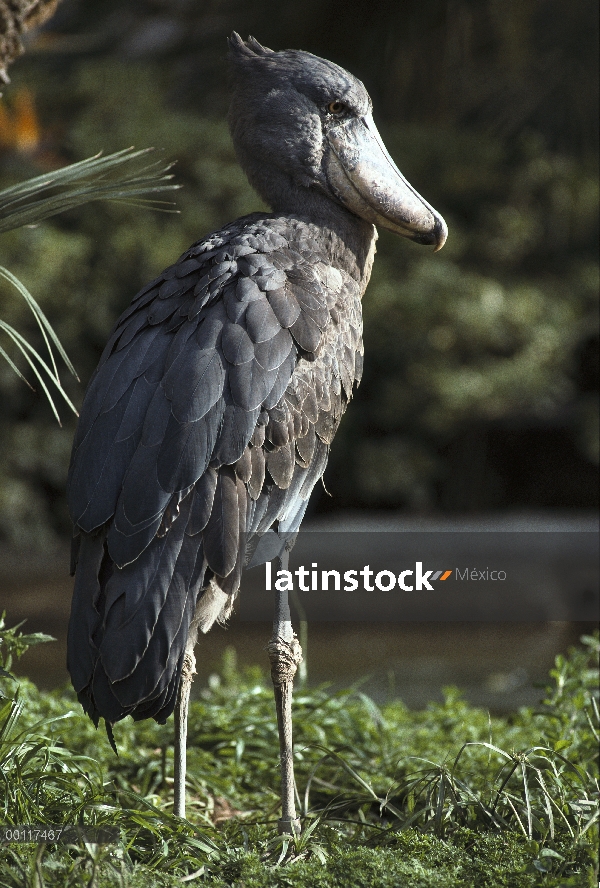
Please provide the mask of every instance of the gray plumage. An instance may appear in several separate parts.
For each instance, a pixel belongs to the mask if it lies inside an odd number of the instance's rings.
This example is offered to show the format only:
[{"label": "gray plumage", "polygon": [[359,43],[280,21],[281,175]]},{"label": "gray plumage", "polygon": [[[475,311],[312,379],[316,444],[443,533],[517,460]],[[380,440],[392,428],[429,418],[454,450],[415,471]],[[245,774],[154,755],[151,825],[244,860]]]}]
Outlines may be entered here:
[{"label": "gray plumage", "polygon": [[[74,447],[69,482],[69,508],[78,531],[96,540],[96,572],[111,575],[95,582],[101,605],[85,637],[79,618],[71,622],[69,663],[75,686],[90,714],[114,721],[130,712],[165,716],[174,698],[164,699],[169,656],[177,666],[183,650],[173,651],[182,622],[189,621],[199,593],[206,585],[206,571],[224,579],[244,560],[239,534],[250,534],[299,515],[326,464],[323,458],[305,485],[317,437],[315,426],[322,411],[332,415],[323,442],[328,444],[347,404],[356,378],[354,355],[362,350],[359,284],[347,273],[335,275],[336,291],[326,287],[329,260],[323,248],[310,256],[323,267],[308,266],[299,250],[293,265],[288,247],[301,246],[312,228],[307,221],[253,214],[194,246],[137,298],[139,307],[118,323],[86,395]],[[93,671],[107,673],[108,681],[98,682],[104,706],[99,709],[91,676],[90,647],[94,650]],[[90,598],[88,571],[77,569],[75,598]],[[135,699],[135,676],[144,668],[143,698]],[[345,387],[333,377],[351,355]],[[273,239],[254,249],[266,233],[278,233],[279,251],[271,249]],[[223,287],[208,291],[228,261]],[[245,247],[243,261],[225,260],[237,247]],[[317,377],[322,395],[318,402],[313,389]],[[154,712],[146,694],[160,707]]]},{"label": "gray plumage", "polygon": [[[101,716],[110,724],[127,715],[164,721],[173,710],[187,634],[199,598],[206,595],[203,631],[230,612],[255,535],[271,529],[292,534],[299,528],[310,494],[325,470],[329,447],[361,375],[363,354],[361,300],[370,275],[376,235],[372,219],[358,216],[359,197],[346,197],[336,178],[333,129],[341,122],[326,108],[336,101],[343,105],[346,131],[370,114],[371,102],[362,84],[338,66],[299,51],[276,53],[234,35],[229,43],[235,86],[229,121],[237,155],[252,184],[274,211],[252,214],[199,241],[135,297],[116,324],[86,394],[73,447],[68,490],[69,509],[75,528],[73,565],[76,575],[68,644],[68,666],[81,703],[96,723]],[[396,230],[420,242],[442,244],[439,218],[425,202],[427,220],[395,220]]]}]

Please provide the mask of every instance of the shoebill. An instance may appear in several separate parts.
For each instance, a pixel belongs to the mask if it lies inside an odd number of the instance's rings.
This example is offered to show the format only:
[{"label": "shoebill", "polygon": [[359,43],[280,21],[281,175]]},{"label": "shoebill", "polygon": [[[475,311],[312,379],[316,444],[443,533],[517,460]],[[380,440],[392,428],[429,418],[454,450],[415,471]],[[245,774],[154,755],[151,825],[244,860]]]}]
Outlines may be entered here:
[{"label": "shoebill", "polygon": [[[280,538],[279,566],[286,567],[290,541],[300,526],[311,492],[326,468],[330,445],[363,370],[361,301],[371,275],[378,226],[439,251],[448,235],[444,220],[406,181],[387,151],[373,121],[371,99],[362,83],[342,68],[302,50],[275,52],[234,32],[228,44],[234,90],[228,120],[237,157],[253,188],[273,211],[249,214],[200,239],[139,293],[117,321],[85,396],[73,447],[68,484],[69,507],[74,527],[73,564],[75,582],[68,638],[68,668],[81,705],[96,724],[103,717],[112,742],[112,725],[126,716],[163,722],[176,710],[175,812],[184,817],[186,724],[197,636],[231,616],[247,559],[261,533],[276,531]],[[298,833],[294,788],[291,711],[292,683],[302,652],[291,625],[286,591],[276,593],[273,637],[268,647],[278,716],[282,780],[281,832]]]}]

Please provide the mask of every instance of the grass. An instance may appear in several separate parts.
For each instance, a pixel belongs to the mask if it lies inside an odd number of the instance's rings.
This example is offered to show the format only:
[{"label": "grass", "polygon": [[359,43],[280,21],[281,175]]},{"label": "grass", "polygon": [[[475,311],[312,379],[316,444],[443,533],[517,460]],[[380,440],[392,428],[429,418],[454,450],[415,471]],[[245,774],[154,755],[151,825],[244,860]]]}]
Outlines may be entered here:
[{"label": "grass", "polygon": [[258,669],[238,673],[233,650],[226,653],[221,671],[191,706],[188,763],[188,819],[172,816],[172,724],[124,721],[114,728],[120,756],[113,755],[105,735],[83,716],[70,688],[44,694],[24,679],[18,685],[10,676],[11,660],[41,639],[1,625],[0,650],[4,672],[0,678],[0,824],[76,824],[118,827],[120,841],[109,845],[80,840],[62,844],[0,844],[0,886],[37,888],[198,885],[243,888],[298,886],[342,888],[369,886],[508,888],[591,886],[597,884],[598,796],[598,638],[583,638],[581,647],[557,658],[543,704],[499,719],[468,705],[456,689],[447,689],[444,702],[413,713],[398,700],[380,708],[356,687],[332,695],[325,689],[298,690],[295,699],[295,760],[303,833],[297,840],[278,836],[278,747],[272,691]]}]

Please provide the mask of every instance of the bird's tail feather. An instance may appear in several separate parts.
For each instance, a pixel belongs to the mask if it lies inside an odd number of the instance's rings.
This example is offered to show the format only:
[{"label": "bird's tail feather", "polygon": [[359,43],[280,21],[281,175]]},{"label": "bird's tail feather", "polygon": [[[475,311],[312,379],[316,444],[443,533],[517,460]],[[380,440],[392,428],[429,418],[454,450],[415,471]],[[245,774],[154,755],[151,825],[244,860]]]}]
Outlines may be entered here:
[{"label": "bird's tail feather", "polygon": [[135,719],[153,717],[163,722],[173,710],[188,630],[193,616],[198,594],[203,584],[205,568],[201,540],[185,533],[190,510],[188,502],[166,537],[155,538],[136,562],[120,570],[113,565],[107,553],[105,532],[83,534],[76,576],[68,640],[68,666],[79,700],[96,725],[100,716],[112,724],[130,713]]},{"label": "bird's tail feather", "polygon": [[244,553],[239,541],[246,533],[247,501],[244,485],[225,467],[226,482],[233,480],[231,503],[236,506],[227,517],[228,526],[239,517],[235,539],[238,549],[234,567],[224,579],[208,569],[203,536],[194,525],[191,493],[181,501],[177,516],[165,535],[155,537],[135,561],[120,569],[112,562],[108,552],[106,527],[92,533],[81,532],[81,537],[68,639],[68,668],[81,705],[97,725],[100,716],[111,724],[130,714],[134,719],[153,718],[163,723],[173,711],[190,627],[205,632],[217,621],[222,622],[228,617],[239,588]]}]

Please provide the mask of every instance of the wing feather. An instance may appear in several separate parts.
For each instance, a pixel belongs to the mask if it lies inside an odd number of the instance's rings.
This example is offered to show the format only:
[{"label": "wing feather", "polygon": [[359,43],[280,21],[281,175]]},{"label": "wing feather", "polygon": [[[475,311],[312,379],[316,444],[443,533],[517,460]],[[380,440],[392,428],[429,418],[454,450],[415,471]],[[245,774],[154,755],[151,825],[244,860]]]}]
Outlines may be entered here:
[{"label": "wing feather", "polygon": [[190,518],[186,532],[189,536],[195,536],[204,530],[212,512],[217,480],[217,471],[213,468],[209,467],[196,484],[194,488],[194,494],[191,511]]},{"label": "wing feather", "polygon": [[[217,442],[212,455],[212,464],[217,465],[230,465],[236,462],[241,456],[254,432],[261,410],[260,405],[250,411],[230,402],[225,408]],[[226,401],[232,398],[226,389]]]},{"label": "wing feather", "polygon": [[294,456],[292,442],[289,442],[267,453],[266,462],[267,470],[278,487],[285,490],[289,487],[291,482],[294,468]]},{"label": "wing feather", "polygon": [[156,476],[162,489],[171,492],[184,489],[195,483],[206,469],[211,458],[225,408],[225,400],[221,397],[207,413],[196,421],[183,423],[171,414],[165,434],[157,455]]},{"label": "wing feather", "polygon": [[175,360],[167,372],[162,383],[166,396],[171,402],[171,410],[173,419],[181,424],[192,423],[206,415],[222,396],[226,376],[226,372],[220,355],[216,349],[196,349],[190,346],[188,341],[187,346]]},{"label": "wing feather", "polygon": [[212,511],[209,520],[203,533],[204,549],[206,559],[209,567],[217,576],[226,577],[235,567],[238,551],[239,531],[238,496],[235,474],[232,468],[228,466],[224,466],[219,469]]},{"label": "wing feather", "polygon": [[265,478],[266,464],[264,451],[261,446],[250,447],[251,467],[251,475],[248,484],[248,488],[250,496],[254,500],[258,499],[262,491]]}]

